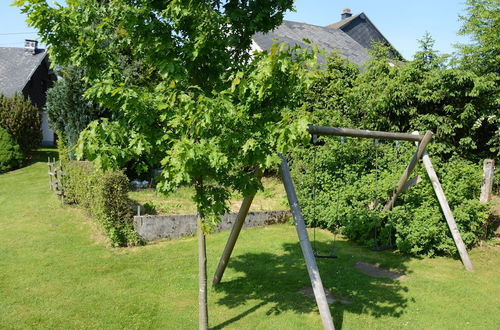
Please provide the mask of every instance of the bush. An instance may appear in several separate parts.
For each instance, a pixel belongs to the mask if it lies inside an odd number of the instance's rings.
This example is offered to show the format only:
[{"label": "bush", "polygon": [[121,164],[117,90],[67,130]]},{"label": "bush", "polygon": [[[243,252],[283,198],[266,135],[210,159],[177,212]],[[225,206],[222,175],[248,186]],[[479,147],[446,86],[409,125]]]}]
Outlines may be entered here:
[{"label": "bush", "polygon": [[62,78],[55,82],[54,86],[47,91],[47,97],[46,110],[49,117],[51,127],[58,132],[58,135],[70,149],[76,144],[80,133],[91,122],[105,115],[105,113],[93,102],[87,99],[82,96],[88,87],[82,80],[83,74],[83,70],[77,67],[68,67],[60,72]]},{"label": "bush", "polygon": [[132,246],[142,244],[140,240],[133,228],[131,203],[128,197],[128,179],[121,171],[103,172],[95,169],[91,162],[80,162],[72,161],[66,164],[65,169],[67,174],[65,182],[65,198],[67,203],[80,205],[83,208],[88,210],[92,216],[96,218],[102,226],[111,241],[112,246]]},{"label": "bush", "polygon": [[41,119],[39,109],[31,103],[30,99],[26,99],[21,95],[17,94],[10,98],[0,95],[0,126],[5,128],[13,137],[19,146],[24,154],[28,154],[33,150],[39,147],[42,138],[41,129]]},{"label": "bush", "polygon": [[[297,150],[292,154],[292,171],[305,218],[309,225],[339,231],[349,238],[369,247],[395,247],[405,253],[413,255],[456,255],[456,248],[430,182],[423,167],[418,167],[412,176],[419,175],[424,180],[399,196],[395,206],[391,212],[384,212],[382,208],[391,195],[394,188],[415,149],[413,144],[403,143],[397,148],[389,142],[374,146],[373,141],[349,139],[343,145],[337,139],[327,138],[325,146],[318,148],[314,167],[314,153],[308,148]],[[488,206],[478,202],[482,172],[481,166],[459,158],[453,158],[445,162],[436,157],[431,159],[440,179],[465,244],[470,248],[475,245],[484,234],[483,226],[488,216]],[[315,169],[316,171],[316,208],[312,198]]]},{"label": "bush", "polygon": [[0,173],[1,173],[17,168],[21,166],[24,158],[19,146],[14,140],[13,138],[4,128],[0,127]]}]

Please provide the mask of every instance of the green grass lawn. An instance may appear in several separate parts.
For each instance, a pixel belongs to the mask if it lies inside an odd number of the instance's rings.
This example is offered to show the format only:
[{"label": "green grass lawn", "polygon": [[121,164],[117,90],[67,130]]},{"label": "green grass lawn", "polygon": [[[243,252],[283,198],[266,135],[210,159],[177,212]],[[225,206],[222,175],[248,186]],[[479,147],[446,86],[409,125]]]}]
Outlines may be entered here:
[{"label": "green grass lawn", "polygon": [[[159,242],[142,247],[122,249],[107,248],[105,240],[91,220],[80,210],[68,206],[62,207],[55,196],[48,190],[47,168],[45,163],[39,162],[19,170],[0,175],[0,329],[197,329],[197,244],[194,238]],[[500,323],[500,256],[496,249],[487,247],[471,250],[471,258],[476,269],[474,273],[466,272],[459,261],[446,258],[414,259],[387,252],[373,252],[341,239],[337,244],[339,259],[318,261],[323,282],[335,295],[350,298],[353,304],[333,304],[331,308],[337,329],[497,329]],[[212,329],[321,329],[321,322],[314,302],[297,291],[310,285],[294,228],[291,224],[243,230],[223,282],[218,287],[209,289],[209,322]],[[353,266],[358,260],[375,263],[404,272],[408,278],[403,281],[375,278],[359,273]],[[223,232],[208,236],[208,274],[212,274],[229,232]],[[328,232],[320,232],[318,246],[326,251],[330,246],[332,237]]]},{"label": "green grass lawn", "polygon": [[[196,213],[196,206],[192,199],[195,192],[193,187],[182,187],[167,196],[159,194],[153,189],[143,189],[129,192],[130,198],[138,204],[144,205],[146,203],[153,206],[157,214],[187,214]],[[257,193],[251,206],[251,211],[262,211],[287,209],[288,207],[286,196],[283,185],[279,179],[274,177],[265,177],[261,180],[265,190]],[[233,193],[230,203],[230,208],[233,213],[238,211],[243,197],[237,193]]]}]

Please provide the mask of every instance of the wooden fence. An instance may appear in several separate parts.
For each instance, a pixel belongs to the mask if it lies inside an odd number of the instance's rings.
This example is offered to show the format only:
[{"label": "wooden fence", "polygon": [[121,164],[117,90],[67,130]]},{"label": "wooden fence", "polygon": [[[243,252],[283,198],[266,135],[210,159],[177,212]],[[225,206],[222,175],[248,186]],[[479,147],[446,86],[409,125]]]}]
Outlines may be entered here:
[{"label": "wooden fence", "polygon": [[54,157],[51,162],[50,156],[47,163],[48,167],[49,182],[49,186],[50,190],[54,191],[61,201],[61,203],[64,203],[64,180],[65,172],[63,171],[63,167],[61,161],[57,162]]}]

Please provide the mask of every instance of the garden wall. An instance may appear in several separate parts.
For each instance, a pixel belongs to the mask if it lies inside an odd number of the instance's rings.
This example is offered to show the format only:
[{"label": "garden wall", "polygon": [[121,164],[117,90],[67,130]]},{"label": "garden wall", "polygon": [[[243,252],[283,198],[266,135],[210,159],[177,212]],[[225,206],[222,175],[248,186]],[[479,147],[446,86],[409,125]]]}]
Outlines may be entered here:
[{"label": "garden wall", "polygon": [[[197,223],[197,214],[180,214],[178,215],[154,215],[134,216],[134,228],[139,235],[147,241],[151,241],[166,238],[177,238],[186,235],[190,235],[196,233]],[[268,225],[287,222],[290,217],[290,211],[263,211],[259,212],[249,212],[245,220],[244,228]],[[238,213],[230,213],[223,216],[215,231],[218,231],[231,229]]]}]

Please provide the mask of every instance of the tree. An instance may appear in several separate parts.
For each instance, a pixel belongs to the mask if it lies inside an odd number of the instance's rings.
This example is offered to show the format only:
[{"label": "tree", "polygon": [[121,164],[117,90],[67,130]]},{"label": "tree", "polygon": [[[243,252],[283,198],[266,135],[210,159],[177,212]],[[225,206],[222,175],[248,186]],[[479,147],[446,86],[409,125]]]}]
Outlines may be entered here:
[{"label": "tree", "polygon": [[500,0],[466,0],[466,15],[459,16],[463,24],[458,34],[469,36],[471,43],[458,45],[461,57],[460,64],[467,70],[471,70],[477,74],[480,79],[494,85],[487,98],[491,110],[487,113],[477,120],[476,127],[489,127],[494,129],[494,136],[488,143],[491,150],[496,156],[500,156],[500,117],[498,114],[498,109],[500,105]]},{"label": "tree", "polygon": [[462,58],[462,64],[468,68],[473,70],[480,74],[485,74],[494,73],[498,78],[500,67],[500,0],[466,0],[466,15],[461,15],[460,18],[463,24],[459,32],[460,35],[470,36],[471,43],[458,45]]},{"label": "tree", "polygon": [[[496,126],[494,120],[497,109],[495,98],[497,88],[494,80],[487,76],[480,76],[472,71],[451,64],[448,56],[441,55],[434,50],[432,37],[428,34],[420,41],[421,49],[414,56],[413,61],[392,65],[385,48],[376,48],[364,72],[360,74],[356,80],[349,96],[352,118],[357,119],[356,126],[371,129],[408,132],[415,130],[425,131],[429,129],[436,133],[433,145],[434,150],[446,158],[454,153],[473,160],[478,158],[492,156],[500,150]],[[489,149],[483,146],[490,145]]]},{"label": "tree", "polygon": [[67,67],[59,73],[62,78],[55,82],[54,86],[47,91],[46,111],[49,117],[51,127],[62,135],[60,138],[64,139],[64,144],[70,148],[76,145],[80,132],[84,130],[90,122],[100,118],[105,114],[95,103],[88,99],[84,98],[84,94],[88,87],[82,82],[83,72],[82,68],[72,67]]},{"label": "tree", "polygon": [[[292,146],[305,138],[307,121],[301,103],[302,96],[315,70],[310,70],[312,54],[275,46],[268,55],[258,53],[253,60],[249,52],[252,36],[257,32],[267,32],[282,22],[284,11],[292,9],[292,0],[233,0],[175,1],[77,0],[69,1],[66,6],[50,5],[44,0],[18,0],[15,4],[22,6],[31,24],[38,29],[43,41],[50,45],[54,61],[61,65],[75,65],[85,68],[84,81],[90,85],[85,95],[112,112],[112,120],[93,121],[81,135],[77,148],[77,154],[93,160],[101,167],[120,167],[132,159],[149,158],[136,166],[145,170],[150,162],[161,162],[163,170],[158,189],[167,192],[182,184],[194,182],[196,189],[195,200],[199,213],[200,328],[207,328],[205,233],[227,209],[230,188],[235,189],[248,196],[261,186],[253,172],[258,169],[274,167],[278,164],[277,151],[285,152]],[[152,79],[136,80],[126,70],[133,63],[140,63],[150,72]]]}]

